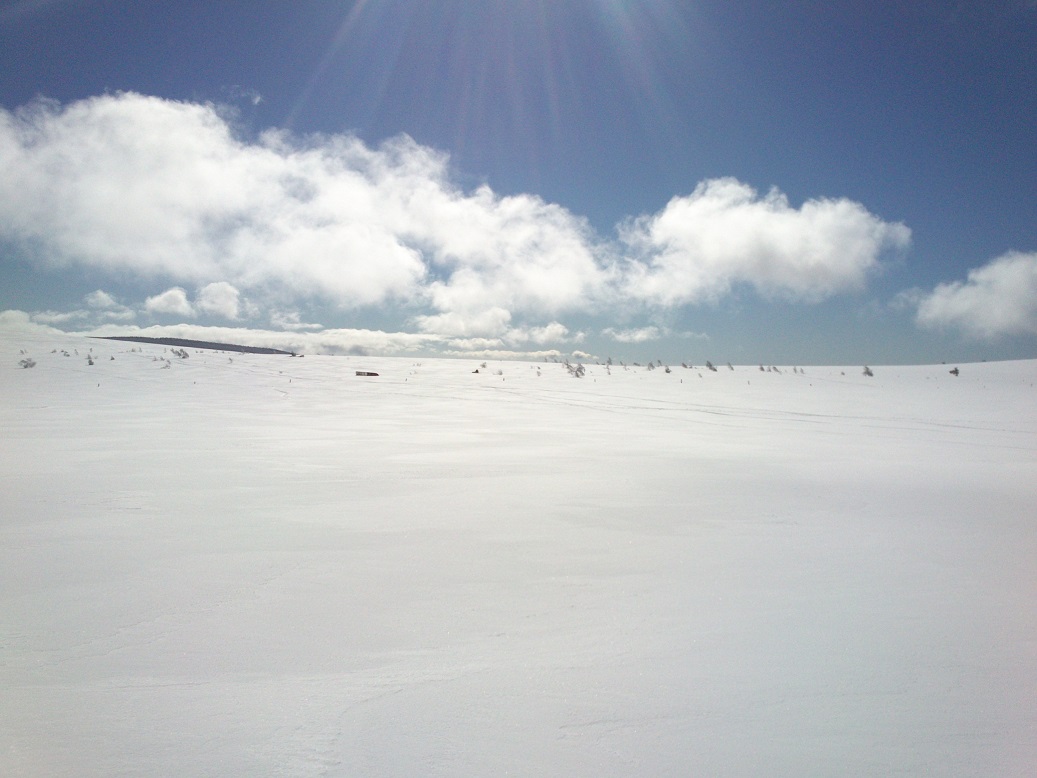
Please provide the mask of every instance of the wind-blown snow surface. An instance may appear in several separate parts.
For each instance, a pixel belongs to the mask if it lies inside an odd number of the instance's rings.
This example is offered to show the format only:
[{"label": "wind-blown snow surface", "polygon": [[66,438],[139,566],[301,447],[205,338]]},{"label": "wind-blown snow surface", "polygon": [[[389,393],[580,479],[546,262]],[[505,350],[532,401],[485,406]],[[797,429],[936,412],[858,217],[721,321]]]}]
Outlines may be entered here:
[{"label": "wind-blown snow surface", "polygon": [[820,368],[772,373],[753,367],[656,370],[591,367],[581,380],[557,364],[493,363],[476,375],[471,361],[261,356],[190,350],[186,360],[159,346],[7,332],[0,339],[0,773],[7,775],[579,775],[1032,775],[1037,758],[1037,362],[926,367]]}]

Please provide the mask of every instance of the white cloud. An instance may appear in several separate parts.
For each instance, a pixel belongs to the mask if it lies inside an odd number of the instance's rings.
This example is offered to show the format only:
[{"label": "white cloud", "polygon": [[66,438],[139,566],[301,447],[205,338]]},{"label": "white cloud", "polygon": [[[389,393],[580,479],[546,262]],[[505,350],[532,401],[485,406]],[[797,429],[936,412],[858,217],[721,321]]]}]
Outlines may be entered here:
[{"label": "white cloud", "polygon": [[559,322],[554,321],[542,326],[510,326],[511,317],[509,312],[499,307],[473,314],[465,315],[453,312],[429,316],[415,317],[415,323],[421,331],[447,339],[452,348],[463,350],[482,350],[499,347],[503,345],[518,346],[530,343],[537,345],[565,342],[579,343],[585,339],[583,332],[571,333],[567,327]]},{"label": "white cloud", "polygon": [[194,307],[198,312],[216,315],[229,320],[237,320],[240,315],[241,304],[239,291],[232,285],[226,282],[214,282],[203,287],[199,292],[196,298]]},{"label": "white cloud", "polygon": [[121,307],[111,295],[99,289],[83,297],[89,308],[105,310],[120,308]]},{"label": "white cloud", "polygon": [[414,321],[420,331],[451,337],[482,337],[495,338],[506,332],[511,319],[511,312],[499,307],[493,307],[488,309],[465,313],[451,312],[434,315],[424,315],[415,317]]},{"label": "white cloud", "polygon": [[357,138],[334,137],[295,147],[283,135],[267,134],[259,143],[240,143],[214,106],[170,101],[131,93],[90,98],[64,107],[41,101],[15,114],[0,112],[0,163],[6,172],[0,184],[0,221],[6,234],[40,247],[39,261],[59,266],[77,263],[116,273],[132,272],[145,277],[170,276],[182,282],[202,285],[222,280],[245,290],[273,282],[301,294],[320,295],[342,304],[378,303],[393,296],[412,297],[426,271],[417,250],[403,244],[378,215],[400,195],[413,166],[407,154],[370,151]]},{"label": "white cloud", "polygon": [[279,329],[292,331],[311,330],[318,330],[323,329],[323,325],[316,323],[306,323],[301,321],[300,313],[296,311],[275,311],[270,314],[270,323]]},{"label": "white cloud", "polygon": [[557,350],[546,350],[528,351],[489,348],[477,351],[463,350],[458,351],[450,350],[445,350],[441,352],[443,356],[485,359],[514,360],[537,360],[558,359],[563,357],[563,353]]},{"label": "white cloud", "polygon": [[1037,334],[1037,253],[1010,252],[981,267],[969,271],[966,281],[940,284],[929,294],[918,299],[917,322],[927,328],[956,327],[970,337],[992,339],[1008,335]]},{"label": "white cloud", "polygon": [[108,293],[102,290],[98,289],[83,298],[90,311],[83,312],[95,319],[114,321],[128,321],[136,318],[136,312],[120,303]]},{"label": "white cloud", "polygon": [[423,198],[408,205],[407,227],[432,241],[431,261],[437,269],[450,272],[447,278],[430,282],[427,293],[432,305],[442,311],[481,312],[495,306],[513,312],[549,314],[589,308],[607,297],[611,272],[596,253],[593,236],[586,222],[562,208],[528,195],[498,198],[485,186],[466,199]]},{"label": "white cloud", "polygon": [[2,310],[0,314],[0,329],[18,333],[31,334],[35,333],[46,334],[60,333],[62,330],[34,321],[32,316],[27,312],[16,310]]},{"label": "white cloud", "polygon": [[91,312],[79,310],[66,312],[46,311],[39,311],[31,313],[31,318],[33,322],[50,325],[61,324],[66,324],[73,321],[82,320],[89,316]]},{"label": "white cloud", "polygon": [[571,334],[568,328],[559,322],[555,321],[544,326],[523,328],[511,328],[504,336],[507,341],[515,344],[530,342],[541,345],[554,342],[568,342],[579,343],[585,339],[585,333],[579,332]]},{"label": "white cloud", "polygon": [[[148,299],[145,310],[185,316],[208,313],[234,321],[259,315],[251,299],[276,300],[279,308],[330,303],[339,308],[400,305],[423,336],[539,343],[575,339],[558,319],[574,312],[593,314],[632,302],[662,309],[716,298],[740,283],[764,293],[812,302],[862,285],[883,251],[908,244],[908,228],[883,221],[849,200],[810,200],[796,210],[776,189],[763,197],[733,178],[702,182],[690,196],[673,199],[662,212],[626,223],[617,242],[597,237],[584,218],[530,194],[501,197],[485,186],[465,192],[451,181],[448,157],[401,135],[373,148],[351,135],[298,137],[272,130],[251,141],[238,138],[217,106],[123,93],[95,97],[65,105],[40,100],[14,113],[0,109],[0,237],[21,245],[22,254],[51,269],[79,265],[118,277],[131,276],[177,286]],[[111,296],[100,290],[87,297],[88,307],[127,316]],[[271,322],[285,330],[310,329],[311,325],[271,315]],[[200,289],[192,306],[183,288]]]},{"label": "white cloud", "polygon": [[454,353],[483,352],[500,349],[503,345],[502,339],[496,338],[477,338],[456,338],[447,340],[446,344]]},{"label": "white cloud", "polygon": [[136,312],[127,308],[120,308],[113,310],[108,310],[101,312],[100,317],[105,320],[114,321],[128,321],[136,318]]},{"label": "white cloud", "polygon": [[401,136],[373,150],[355,137],[343,135],[295,139],[282,132],[267,132],[255,143],[240,142],[215,107],[126,93],[96,97],[64,106],[40,101],[14,114],[0,111],[0,159],[6,174],[0,182],[0,224],[6,235],[40,248],[38,261],[55,266],[82,264],[114,274],[129,272],[145,277],[171,277],[185,285],[224,282],[244,291],[272,286],[346,306],[378,304],[393,300],[430,303],[434,311],[478,318],[492,310],[544,314],[587,308],[607,294],[610,272],[602,263],[587,221],[531,195],[498,197],[487,186],[467,194],[449,182],[447,157]]},{"label": "white cloud", "polygon": [[667,335],[670,332],[664,328],[660,328],[656,326],[647,326],[642,328],[619,330],[612,328],[607,328],[601,332],[603,335],[617,342],[626,343],[641,343],[658,340]]},{"label": "white cloud", "polygon": [[30,314],[33,321],[45,324],[58,325],[67,325],[77,322],[76,326],[87,326],[90,322],[97,323],[116,321],[130,321],[136,318],[136,312],[121,306],[119,306],[112,310],[75,310],[63,312],[55,311],[35,311]]},{"label": "white cloud", "polygon": [[173,287],[157,295],[147,298],[145,302],[145,309],[147,313],[154,315],[159,314],[178,315],[188,317],[193,317],[195,313],[187,297],[185,290],[179,287]]},{"label": "white cloud", "polygon": [[88,308],[65,311],[48,310],[28,312],[19,312],[9,311],[10,315],[26,316],[29,321],[41,325],[82,328],[106,322],[119,321],[130,321],[136,317],[136,312],[118,303],[109,295],[100,289],[83,297]]},{"label": "white cloud", "polygon": [[905,225],[883,222],[859,204],[845,199],[808,200],[799,209],[791,208],[785,195],[774,188],[762,199],[753,188],[730,177],[701,182],[690,196],[673,198],[661,213],[637,219],[623,228],[623,238],[639,260],[628,265],[627,294],[652,304],[670,306],[714,298],[729,292],[734,284],[749,284],[765,295],[816,302],[837,293],[862,288],[868,273],[876,269],[882,251],[907,247],[911,233]]}]

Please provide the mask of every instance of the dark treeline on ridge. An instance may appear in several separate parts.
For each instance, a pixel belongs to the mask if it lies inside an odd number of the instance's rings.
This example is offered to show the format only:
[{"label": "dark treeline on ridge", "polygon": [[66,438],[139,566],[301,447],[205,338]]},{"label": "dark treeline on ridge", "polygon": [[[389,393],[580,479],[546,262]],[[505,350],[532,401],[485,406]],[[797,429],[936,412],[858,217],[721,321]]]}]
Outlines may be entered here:
[{"label": "dark treeline on ridge", "polygon": [[292,352],[284,351],[279,349],[202,341],[178,338],[157,338],[137,336],[97,336],[101,339],[145,343],[186,348],[196,348],[237,352],[242,353],[293,355]]}]

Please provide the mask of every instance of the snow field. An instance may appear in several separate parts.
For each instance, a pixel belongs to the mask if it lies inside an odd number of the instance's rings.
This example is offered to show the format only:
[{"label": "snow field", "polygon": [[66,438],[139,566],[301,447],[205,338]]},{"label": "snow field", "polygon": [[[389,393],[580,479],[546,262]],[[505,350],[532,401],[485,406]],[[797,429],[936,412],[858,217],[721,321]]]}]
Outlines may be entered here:
[{"label": "snow field", "polygon": [[1031,775],[1037,760],[1037,393],[1037,361],[946,366],[827,368],[769,373],[752,366],[661,370],[592,365],[576,380],[559,364],[501,363],[438,359],[250,355],[189,349],[185,360],[162,346],[3,331],[0,343],[0,773],[7,775],[919,775]]}]

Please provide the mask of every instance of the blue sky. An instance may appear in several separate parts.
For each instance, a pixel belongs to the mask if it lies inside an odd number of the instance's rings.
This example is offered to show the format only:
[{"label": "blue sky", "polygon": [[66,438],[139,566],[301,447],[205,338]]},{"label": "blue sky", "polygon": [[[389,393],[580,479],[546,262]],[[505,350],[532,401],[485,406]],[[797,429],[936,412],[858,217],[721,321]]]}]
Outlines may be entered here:
[{"label": "blue sky", "polygon": [[1037,4],[1031,0],[921,0],[911,3],[546,0],[152,3],[40,0],[0,3],[0,308],[5,326],[50,326],[80,332],[168,334],[292,346],[314,352],[459,355],[791,364],[967,361],[1037,357]]}]

